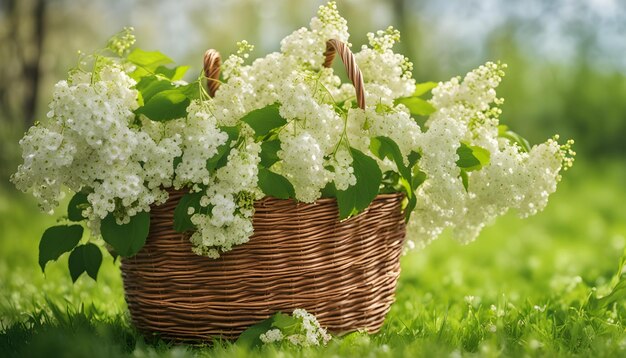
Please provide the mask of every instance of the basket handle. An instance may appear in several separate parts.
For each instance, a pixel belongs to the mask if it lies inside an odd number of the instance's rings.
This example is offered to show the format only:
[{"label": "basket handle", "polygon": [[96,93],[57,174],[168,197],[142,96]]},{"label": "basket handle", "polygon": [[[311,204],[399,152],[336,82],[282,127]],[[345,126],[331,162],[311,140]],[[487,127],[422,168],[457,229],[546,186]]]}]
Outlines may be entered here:
[{"label": "basket handle", "polygon": [[338,53],[345,67],[348,76],[355,88],[357,101],[359,108],[365,109],[365,102],[364,85],[361,71],[356,63],[353,53],[345,43],[336,39],[331,39],[326,42],[326,51],[324,52],[325,60],[322,66],[329,68],[334,60],[336,54]]},{"label": "basket handle", "polygon": [[[345,43],[335,39],[331,39],[326,42],[326,51],[324,52],[325,60],[323,64],[324,67],[330,67],[337,53],[339,54],[346,69],[347,74],[355,88],[358,107],[365,110],[365,100],[363,79],[362,74],[356,62],[353,54]],[[216,92],[220,85],[219,78],[221,62],[221,58],[219,52],[213,49],[208,49],[204,55],[204,74],[207,80],[207,86],[210,97],[214,97]]]},{"label": "basket handle", "polygon": [[220,85],[219,77],[220,73],[221,59],[219,52],[213,49],[208,49],[204,55],[203,67],[204,71],[204,75],[206,79],[207,83],[208,92],[211,97],[214,97],[216,92]]}]

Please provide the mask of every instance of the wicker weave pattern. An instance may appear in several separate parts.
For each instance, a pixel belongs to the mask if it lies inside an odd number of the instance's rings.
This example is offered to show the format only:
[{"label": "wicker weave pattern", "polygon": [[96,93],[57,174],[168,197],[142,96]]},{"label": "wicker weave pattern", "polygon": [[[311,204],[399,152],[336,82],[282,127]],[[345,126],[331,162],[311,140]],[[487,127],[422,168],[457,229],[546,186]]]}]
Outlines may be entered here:
[{"label": "wicker weave pattern", "polygon": [[137,328],[146,333],[159,332],[162,337],[182,341],[207,340],[217,336],[233,340],[246,328],[278,311],[289,312],[296,308],[303,308],[317,316],[321,324],[333,332],[345,332],[363,328],[371,332],[379,330],[394,298],[394,293],[399,272],[399,262],[405,231],[403,216],[400,211],[402,195],[380,195],[364,213],[342,222],[337,222],[337,207],[334,199],[322,199],[314,204],[267,198],[257,202],[254,223],[255,232],[248,243],[239,246],[215,260],[193,254],[187,237],[172,230],[174,209],[183,193],[174,191],[165,205],[153,208],[150,232],[146,245],[136,256],[122,260],[122,271],[126,296],[132,319]]}]

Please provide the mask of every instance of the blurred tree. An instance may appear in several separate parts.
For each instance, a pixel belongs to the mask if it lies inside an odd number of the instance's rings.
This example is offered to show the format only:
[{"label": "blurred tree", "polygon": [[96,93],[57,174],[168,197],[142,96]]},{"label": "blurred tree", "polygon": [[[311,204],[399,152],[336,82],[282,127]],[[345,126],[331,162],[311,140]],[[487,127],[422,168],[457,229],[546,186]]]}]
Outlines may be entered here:
[{"label": "blurred tree", "polygon": [[32,124],[35,118],[41,75],[41,62],[45,31],[46,0],[5,0],[0,3],[0,11],[4,19],[1,32],[0,49],[4,63],[0,68],[0,82],[7,85],[0,86],[0,103],[6,112],[4,116],[11,120],[23,120],[26,127]]},{"label": "blurred tree", "polygon": [[400,31],[403,37],[403,41],[400,42],[399,46],[399,50],[406,56],[412,58],[415,53],[413,46],[414,42],[413,37],[413,31],[410,30],[407,22],[407,18],[406,14],[408,13],[407,0],[393,0],[393,10],[395,27]]},{"label": "blurred tree", "polygon": [[504,98],[502,121],[530,140],[531,144],[541,142],[554,133],[560,133],[562,138],[572,138],[576,140],[575,149],[580,157],[597,159],[605,157],[614,157],[626,159],[626,143],[623,138],[626,128],[626,74],[612,66],[598,64],[594,54],[597,42],[592,30],[584,28],[578,30],[576,51],[568,61],[549,61],[538,56],[530,44],[516,41],[515,36],[529,23],[517,20],[508,22],[487,37],[486,57],[500,60],[510,67],[497,93]]}]

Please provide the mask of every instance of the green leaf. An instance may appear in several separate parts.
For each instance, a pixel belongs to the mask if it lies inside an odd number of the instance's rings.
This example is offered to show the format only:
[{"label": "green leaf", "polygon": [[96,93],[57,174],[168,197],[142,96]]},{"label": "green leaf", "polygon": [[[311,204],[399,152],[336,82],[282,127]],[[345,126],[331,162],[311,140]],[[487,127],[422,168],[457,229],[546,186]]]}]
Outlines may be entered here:
[{"label": "green leaf", "polygon": [[405,221],[409,222],[408,221],[417,203],[417,198],[415,195],[411,195],[413,196],[408,197],[406,206],[404,207],[404,211]]},{"label": "green leaf", "polygon": [[116,253],[124,257],[129,257],[135,255],[144,245],[149,232],[150,222],[150,214],[147,212],[141,212],[130,218],[130,222],[122,225],[118,225],[113,214],[109,214],[101,223],[101,232],[103,239],[113,247]]},{"label": "green leaf", "polygon": [[234,140],[238,139],[240,132],[240,128],[237,126],[223,126],[219,127],[219,129],[224,132],[228,135],[228,142],[232,142]]},{"label": "green leaf", "polygon": [[504,125],[498,125],[498,136],[506,139],[510,141],[519,145],[524,152],[529,152],[531,148],[529,142],[524,138],[518,134],[510,130],[509,130],[508,126]]},{"label": "green leaf", "polygon": [[411,177],[405,178],[407,177],[400,176],[398,180],[398,184],[400,188],[399,192],[400,191],[401,191],[405,193],[407,197],[413,197],[414,195],[414,191],[411,185],[412,185],[412,181]]},{"label": "green leaf", "polygon": [[462,142],[457,151],[459,158],[456,163],[460,169],[460,176],[464,187],[467,192],[469,189],[469,177],[468,172],[478,170],[487,165],[490,161],[490,152],[482,147],[468,145]]},{"label": "green leaf", "polygon": [[[405,165],[403,156],[397,144],[392,139],[382,136],[371,138],[370,150],[381,159],[388,158],[395,162],[400,176],[397,182],[400,185],[398,189],[405,193],[406,197],[408,200],[405,209],[405,218],[408,220],[416,203],[414,192],[417,187],[412,185],[416,183],[413,179],[413,174],[411,168]],[[417,161],[415,157],[416,152],[412,152],[412,160]]]},{"label": "green leaf", "polygon": [[380,114],[385,113],[389,113],[393,111],[393,109],[389,106],[385,104],[381,103],[378,103],[376,106],[375,111]]},{"label": "green leaf", "polygon": [[186,117],[187,111],[190,101],[184,93],[177,89],[172,89],[159,92],[146,101],[143,107],[139,108],[135,113],[142,114],[154,121],[166,121],[174,119]]},{"label": "green leaf", "polygon": [[337,191],[333,182],[329,182],[321,191],[321,197],[324,198],[336,198],[337,194]]},{"label": "green leaf", "polygon": [[412,169],[412,187],[415,189],[419,187],[426,179],[426,175],[423,171],[422,172],[418,166],[414,166]]},{"label": "green leaf", "polygon": [[241,120],[251,126],[258,137],[264,136],[274,129],[284,125],[288,122],[280,116],[278,103],[277,103],[252,111],[245,115]]},{"label": "green leaf", "polygon": [[409,168],[411,168],[415,166],[421,157],[421,155],[419,152],[411,151],[411,152],[408,156],[409,164]]},{"label": "green leaf", "polygon": [[144,104],[148,102],[153,96],[161,92],[168,90],[174,89],[176,87],[169,80],[163,79],[158,77],[154,75],[150,75],[142,78],[135,86],[135,87],[141,94]]},{"label": "green leaf", "polygon": [[275,163],[279,160],[277,152],[281,149],[281,144],[279,140],[273,140],[271,141],[264,141],[261,145],[261,151],[260,156],[261,160],[260,164],[265,168],[269,168]]},{"label": "green leaf", "polygon": [[436,110],[430,103],[418,97],[407,97],[403,98],[399,98],[394,101],[395,104],[402,104],[406,106],[409,110],[412,115],[423,116],[427,116],[435,112]]},{"label": "green leaf", "polygon": [[160,74],[168,78],[169,80],[173,81],[177,81],[182,79],[189,68],[189,66],[178,66],[174,68],[171,69],[164,66],[160,66],[156,68],[155,73]]},{"label": "green leaf", "polygon": [[460,146],[457,151],[459,158],[456,163],[459,167],[467,171],[471,171],[478,170],[489,163],[490,159],[490,152],[482,147],[468,145],[462,142]]},{"label": "green leaf", "polygon": [[381,159],[388,158],[395,162],[398,169],[398,173],[395,177],[389,176],[388,180],[392,181],[393,188],[395,192],[400,191],[405,193],[406,199],[404,210],[405,218],[408,221],[417,203],[417,201],[414,193],[418,186],[422,184],[426,178],[426,176],[415,163],[422,157],[418,152],[411,152],[408,157],[409,161],[409,166],[405,166],[403,156],[397,144],[392,139],[382,136],[371,138],[370,149],[375,155]]},{"label": "green leaf", "polygon": [[426,179],[426,174],[422,171],[420,169],[418,165],[414,165],[411,169],[412,176],[411,179],[411,185],[412,195],[407,196],[407,204],[404,210],[405,219],[407,223],[417,203],[417,198],[415,195],[415,191]]},{"label": "green leaf", "polygon": [[82,215],[82,211],[89,205],[87,198],[87,195],[81,192],[78,192],[73,196],[68,205],[68,219],[72,221],[77,222],[81,221],[85,219]]},{"label": "green leaf", "polygon": [[92,243],[86,243],[88,244],[77,246],[71,253],[68,261],[69,271],[74,283],[81,276],[83,272],[86,272],[92,279],[97,280],[97,275],[102,262],[102,254],[98,246]]},{"label": "green leaf", "polygon": [[175,62],[165,55],[160,52],[156,51],[145,51],[136,47],[127,57],[128,61],[138,66],[136,70],[133,74],[133,78],[137,79],[138,78],[142,77],[146,74],[151,72],[155,72],[158,67],[164,65],[169,64]]},{"label": "green leaf", "polygon": [[177,89],[191,100],[198,99],[200,98],[200,89],[199,87],[200,85],[198,81],[193,82],[186,85],[175,87]]},{"label": "green leaf", "polygon": [[378,194],[379,188],[382,178],[382,173],[376,161],[357,149],[351,148],[351,152],[353,159],[353,163],[354,173],[358,183],[354,186],[358,188],[358,194],[355,207],[359,212],[367,208],[373,200]]},{"label": "green leaf", "polygon": [[286,314],[279,312],[274,314],[273,318],[272,327],[278,328],[282,333],[286,336],[299,333],[299,331],[302,331],[301,320],[291,315]]},{"label": "green leaf", "polygon": [[381,159],[387,158],[395,162],[396,165],[401,176],[410,181],[411,175],[410,169],[404,164],[404,159],[399,147],[396,142],[389,138],[384,136],[379,136],[377,137],[371,138],[370,145],[370,149],[374,155]]},{"label": "green leaf", "polygon": [[463,144],[457,149],[457,153],[459,157],[456,163],[460,168],[480,168],[480,160],[473,155],[473,150],[468,146]]},{"label": "green leaf", "polygon": [[47,263],[47,262],[57,260],[63,253],[71,251],[79,242],[83,234],[83,227],[79,225],[73,225],[69,226],[54,226],[47,229],[43,234],[39,244],[39,264],[43,272]]},{"label": "green leaf", "polygon": [[402,190],[402,186],[399,182],[402,178],[397,172],[393,171],[387,171],[383,173],[383,178],[381,182],[382,186],[380,189],[380,194],[386,194],[395,193]]},{"label": "green leaf", "polygon": [[339,213],[339,219],[342,220],[353,216],[358,214],[358,210],[356,208],[356,202],[357,190],[355,189],[356,185],[348,187],[349,188],[345,190],[337,190],[336,195]]},{"label": "green leaf", "polygon": [[416,84],[415,90],[412,96],[417,97],[424,95],[427,92],[431,90],[436,87],[437,87],[438,83],[436,82],[429,81],[429,82],[420,83]]},{"label": "green leaf", "polygon": [[173,159],[173,167],[175,171],[177,167],[182,161],[182,156],[178,156]]},{"label": "green leaf", "polygon": [[594,311],[607,308],[607,307],[616,302],[623,302],[626,298],[626,273],[625,269],[626,265],[626,249],[619,263],[616,271],[611,281],[612,289],[610,293],[598,299],[594,294],[590,296],[586,305],[589,309]]},{"label": "green leaf", "polygon": [[274,197],[280,199],[287,199],[295,197],[295,191],[291,183],[283,176],[275,173],[263,167],[259,167],[258,178],[258,185],[265,195]]},{"label": "green leaf", "polygon": [[[138,108],[143,106],[145,103],[143,96],[140,91],[137,94],[137,98]],[[135,110],[135,122],[139,122],[139,117]]]},{"label": "green leaf", "polygon": [[243,348],[253,348],[261,346],[263,343],[260,339],[260,335],[266,332],[272,328],[272,324],[274,321],[274,315],[256,324],[251,326],[244,331],[239,337],[236,341],[235,344]]},{"label": "green leaf", "polygon": [[230,145],[227,143],[222,145],[217,148],[217,153],[212,157],[208,159],[206,167],[209,172],[212,173],[216,170],[224,166],[227,162],[227,158],[229,153],[231,149]]},{"label": "green leaf", "polygon": [[219,127],[219,129],[227,134],[228,138],[226,142],[217,148],[217,153],[212,157],[208,159],[206,167],[209,172],[212,173],[216,170],[226,165],[228,156],[231,150],[231,145],[234,140],[238,139],[240,131],[238,126],[226,127],[228,126]]},{"label": "green leaf", "polygon": [[596,298],[595,296],[591,296],[589,300],[588,305],[591,310],[605,309],[610,305],[615,302],[623,302],[626,298],[626,278],[618,283],[612,290],[609,294],[601,298]]},{"label": "green leaf", "polygon": [[175,231],[180,232],[184,232],[195,229],[194,225],[191,221],[191,215],[188,214],[188,208],[192,207],[195,209],[194,213],[200,212],[201,208],[200,204],[200,200],[203,195],[203,192],[198,192],[196,193],[188,193],[181,197],[179,204],[176,207],[174,213],[174,227]]},{"label": "green leaf", "polygon": [[460,176],[462,180],[462,183],[467,193],[469,186],[469,178],[468,173],[466,170],[462,169],[460,171]]},{"label": "green leaf", "polygon": [[337,199],[340,219],[342,220],[362,211],[369,206],[369,205],[378,194],[380,185],[382,180],[382,173],[376,161],[360,151],[353,148],[349,148],[353,158],[352,164],[357,183],[342,191],[337,190]]}]

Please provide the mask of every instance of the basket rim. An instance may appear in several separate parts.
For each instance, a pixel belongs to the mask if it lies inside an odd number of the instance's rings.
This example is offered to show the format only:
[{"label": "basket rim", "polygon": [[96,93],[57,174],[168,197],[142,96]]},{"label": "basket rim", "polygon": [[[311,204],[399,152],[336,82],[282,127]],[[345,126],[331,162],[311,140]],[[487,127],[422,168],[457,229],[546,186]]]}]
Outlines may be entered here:
[{"label": "basket rim", "polygon": [[[271,196],[265,196],[260,199],[254,201],[255,204],[264,202],[273,201],[291,201],[298,205],[309,205],[326,204],[337,201],[337,197],[321,197],[317,199],[313,202],[306,202],[300,201],[294,198],[282,199]],[[176,195],[184,195],[191,192],[189,187],[182,187],[177,189],[172,186],[167,188],[161,188],[166,191],[167,191],[169,195],[175,194]],[[380,193],[372,200],[393,198],[402,196],[403,198],[405,194],[401,192],[395,192],[391,193]],[[157,207],[162,205],[151,205]]]}]

